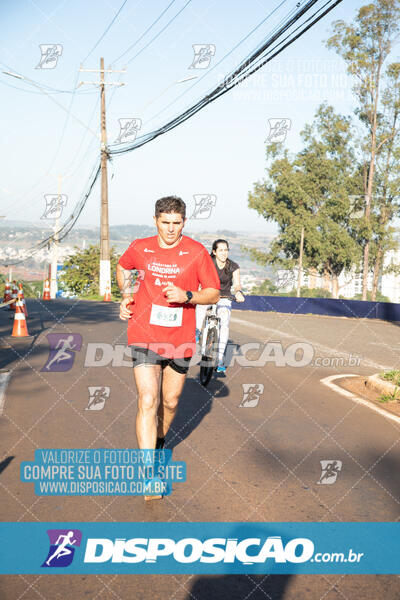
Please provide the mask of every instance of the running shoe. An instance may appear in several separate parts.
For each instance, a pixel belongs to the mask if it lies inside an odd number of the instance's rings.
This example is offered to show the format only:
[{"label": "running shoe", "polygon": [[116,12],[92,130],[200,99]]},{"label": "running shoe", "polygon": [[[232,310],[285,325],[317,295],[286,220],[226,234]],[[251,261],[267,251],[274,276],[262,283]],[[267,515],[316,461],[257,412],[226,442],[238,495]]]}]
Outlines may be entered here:
[{"label": "running shoe", "polygon": [[226,371],[226,367],[221,365],[218,365],[216,371],[218,373],[225,373]]},{"label": "running shoe", "polygon": [[146,481],[146,489],[151,495],[144,495],[144,499],[147,503],[147,501],[158,500],[163,499],[163,494],[160,493],[160,489],[162,489],[162,482],[160,478],[156,477]]}]

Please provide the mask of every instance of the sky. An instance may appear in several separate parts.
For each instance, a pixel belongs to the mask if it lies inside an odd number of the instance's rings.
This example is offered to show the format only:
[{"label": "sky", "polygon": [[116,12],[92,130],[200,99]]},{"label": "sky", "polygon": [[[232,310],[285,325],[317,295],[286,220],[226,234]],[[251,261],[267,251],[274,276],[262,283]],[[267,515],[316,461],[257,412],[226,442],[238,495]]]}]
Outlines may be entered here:
[{"label": "sky", "polygon": [[[106,82],[123,82],[124,86],[106,86],[106,114],[108,142],[113,144],[119,135],[119,119],[141,119],[140,135],[161,126],[200,98],[246,57],[296,7],[296,2],[285,0],[249,0],[245,2],[222,0],[126,0],[99,0],[95,2],[31,0],[16,0],[1,3],[2,39],[0,43],[0,84],[2,103],[0,118],[2,177],[0,183],[0,214],[7,219],[39,223],[45,207],[45,194],[66,194],[67,203],[61,220],[69,216],[84,190],[91,172],[99,157],[99,87],[85,83],[72,92],[80,82],[98,82],[99,73],[79,72],[80,64],[85,69],[99,69],[100,56],[115,71],[126,69],[126,73],[106,73]],[[251,78],[225,95],[180,126],[133,152],[114,157],[109,166],[109,206],[110,224],[152,224],[155,199],[175,193],[186,201],[190,217],[194,208],[196,195],[211,194],[216,202],[208,219],[190,219],[187,228],[193,231],[225,229],[240,231],[274,232],[274,226],[248,208],[247,199],[254,182],[265,177],[265,143],[271,131],[270,119],[284,119],[287,127],[285,146],[294,153],[301,148],[300,132],[322,102],[327,101],[339,112],[348,114],[354,109],[351,86],[343,60],[325,45],[335,20],[351,21],[364,2],[345,0],[308,32]],[[77,224],[84,226],[99,226],[100,189],[97,183]],[[216,50],[207,69],[190,68],[194,57],[193,44],[213,44]],[[54,69],[39,68],[42,44],[57,44],[59,55]],[[35,81],[36,86],[4,74],[5,69]],[[64,92],[45,94],[46,85]],[[151,30],[143,35],[164,10],[163,14]],[[255,32],[247,35],[264,20]]]}]

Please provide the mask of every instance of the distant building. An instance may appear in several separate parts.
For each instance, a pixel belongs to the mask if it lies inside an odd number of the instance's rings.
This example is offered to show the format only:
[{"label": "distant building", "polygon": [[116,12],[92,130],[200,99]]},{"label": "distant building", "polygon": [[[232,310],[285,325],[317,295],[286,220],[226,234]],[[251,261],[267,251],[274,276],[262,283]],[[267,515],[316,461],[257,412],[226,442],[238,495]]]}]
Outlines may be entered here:
[{"label": "distant building", "polygon": [[[386,273],[381,277],[380,286],[380,290],[383,295],[388,297],[391,302],[400,303],[400,275],[392,273]],[[397,250],[388,252],[385,257],[384,262],[384,269],[393,266],[400,266],[400,249]]]},{"label": "distant building", "polygon": [[[343,271],[338,278],[339,290],[339,296],[346,298],[352,298],[362,293],[362,272],[357,272],[355,268],[351,270]],[[388,273],[381,276],[378,284],[378,289],[381,294],[389,298],[390,302],[396,303],[400,303],[400,275],[391,273]],[[279,291],[286,293],[295,290],[297,286],[298,272],[298,268],[290,270],[278,270],[276,275],[275,284]],[[322,276],[315,272],[309,271],[302,274],[301,286],[310,289],[328,289],[331,293],[332,289],[332,283],[330,279]],[[400,250],[389,252],[385,258],[384,265],[385,268],[391,265],[400,265]],[[373,283],[373,273],[371,272],[368,277],[368,289],[371,290]]]}]

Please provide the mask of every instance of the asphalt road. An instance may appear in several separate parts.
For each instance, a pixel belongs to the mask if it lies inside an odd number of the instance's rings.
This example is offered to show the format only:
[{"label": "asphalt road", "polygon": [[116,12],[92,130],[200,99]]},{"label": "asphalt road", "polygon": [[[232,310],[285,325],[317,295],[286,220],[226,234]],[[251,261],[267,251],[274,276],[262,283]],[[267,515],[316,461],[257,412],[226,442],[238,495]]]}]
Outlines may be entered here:
[{"label": "asphalt road", "polygon": [[[145,505],[142,497],[37,497],[32,484],[19,482],[19,462],[33,459],[36,448],[110,448],[137,447],[135,433],[136,392],[131,366],[85,366],[89,344],[113,344],[115,360],[121,361],[126,327],[118,318],[118,304],[59,300],[50,302],[28,301],[30,339],[16,340],[8,337],[13,325],[7,310],[0,311],[0,368],[12,370],[0,422],[0,504],[2,521],[269,521],[395,521],[399,519],[400,494],[399,467],[400,462],[399,425],[339,395],[320,383],[321,378],[338,373],[370,374],[384,367],[399,367],[398,325],[389,323],[308,316],[234,311],[231,327],[234,360],[225,377],[214,377],[206,390],[199,383],[197,365],[190,369],[177,415],[167,439],[167,447],[173,448],[173,458],[187,462],[187,482],[175,484],[172,496]],[[199,600],[215,598],[291,600],[378,599],[396,600],[400,597],[400,579],[394,576],[315,575],[303,576],[152,576],[8,575],[0,579],[0,600],[39,599],[127,599]],[[48,333],[66,333],[82,335],[82,345],[69,372],[43,372],[49,352]],[[343,464],[334,484],[320,485],[322,460],[339,460]],[[102,410],[87,410],[91,385],[111,388]],[[244,394],[250,384],[259,386],[257,395],[250,398]],[[300,367],[302,354],[299,348],[304,348],[309,362]],[[270,359],[260,365],[261,352]]]}]

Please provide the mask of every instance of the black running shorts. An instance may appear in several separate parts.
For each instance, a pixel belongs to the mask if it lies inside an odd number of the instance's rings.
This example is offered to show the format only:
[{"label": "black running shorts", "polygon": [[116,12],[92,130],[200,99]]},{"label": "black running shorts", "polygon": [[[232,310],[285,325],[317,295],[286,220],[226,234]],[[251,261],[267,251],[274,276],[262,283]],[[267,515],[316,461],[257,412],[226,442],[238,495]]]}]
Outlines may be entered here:
[{"label": "black running shorts", "polygon": [[147,348],[132,345],[130,346],[133,365],[133,367],[145,364],[154,365],[160,365],[163,370],[166,366],[170,366],[172,369],[181,374],[186,374],[189,368],[191,357],[187,358],[177,358],[173,359],[164,357]]}]

